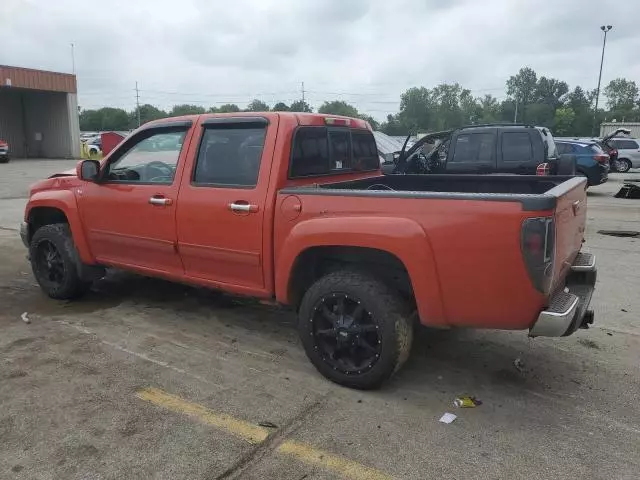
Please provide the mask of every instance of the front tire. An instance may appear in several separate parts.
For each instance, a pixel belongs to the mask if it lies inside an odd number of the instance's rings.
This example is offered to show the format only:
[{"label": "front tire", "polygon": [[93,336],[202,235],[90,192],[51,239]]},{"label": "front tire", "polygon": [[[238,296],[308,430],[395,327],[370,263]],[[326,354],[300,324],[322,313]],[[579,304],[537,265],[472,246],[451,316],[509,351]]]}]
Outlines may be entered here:
[{"label": "front tire", "polygon": [[413,338],[413,327],[408,306],[396,291],[369,274],[344,270],[331,273],[317,280],[304,295],[299,311],[299,332],[306,354],[317,370],[330,380],[341,385],[358,389],[372,389],[377,388],[399,370],[408,358]]},{"label": "front tire", "polygon": [[68,224],[50,224],[39,228],[35,233],[31,241],[29,251],[32,270],[37,281],[43,291],[51,298],[65,300],[76,298],[87,291],[91,283],[81,279],[79,272],[80,262]]}]

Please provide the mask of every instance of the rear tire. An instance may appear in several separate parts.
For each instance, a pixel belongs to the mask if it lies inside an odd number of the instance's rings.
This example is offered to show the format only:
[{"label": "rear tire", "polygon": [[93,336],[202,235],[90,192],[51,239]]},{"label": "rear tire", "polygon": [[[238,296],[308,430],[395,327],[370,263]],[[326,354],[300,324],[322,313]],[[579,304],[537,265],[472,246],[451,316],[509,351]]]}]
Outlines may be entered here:
[{"label": "rear tire", "polygon": [[408,358],[413,338],[413,325],[408,306],[398,293],[373,276],[365,273],[342,270],[328,274],[316,281],[305,294],[299,310],[299,333],[307,356],[320,373],[330,380],[341,385],[358,389],[372,389],[377,388],[399,370]]},{"label": "rear tire", "polygon": [[620,173],[625,173],[629,171],[632,167],[632,166],[631,162],[627,159],[618,159],[616,162],[615,170]]},{"label": "rear tire", "polygon": [[51,298],[62,300],[77,298],[88,290],[92,283],[81,279],[79,272],[81,266],[78,254],[74,244],[70,229],[68,224],[50,224],[39,228],[35,233],[31,241],[29,251],[32,270],[37,281],[43,291]]}]

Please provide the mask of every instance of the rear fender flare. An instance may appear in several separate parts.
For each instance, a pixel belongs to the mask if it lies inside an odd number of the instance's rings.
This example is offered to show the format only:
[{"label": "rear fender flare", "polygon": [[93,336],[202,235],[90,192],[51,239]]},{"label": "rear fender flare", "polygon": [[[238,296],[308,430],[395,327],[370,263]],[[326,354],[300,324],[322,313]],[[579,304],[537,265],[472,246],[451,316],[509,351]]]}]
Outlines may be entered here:
[{"label": "rear fender flare", "polygon": [[436,263],[431,244],[425,230],[416,222],[409,219],[377,216],[373,217],[315,218],[298,223],[283,242],[277,257],[275,277],[276,299],[283,304],[291,303],[289,296],[289,285],[296,259],[306,250],[314,247],[331,246],[342,246],[378,249],[396,256],[404,265],[409,275],[414,293],[419,315],[422,323],[437,326],[446,326],[446,321]]},{"label": "rear fender flare", "polygon": [[88,264],[95,264],[95,259],[92,254],[86,238],[79,213],[75,196],[73,192],[69,190],[48,191],[38,192],[32,195],[25,210],[25,221],[28,221],[34,208],[42,207],[55,208],[63,212],[67,218],[74,242],[80,258],[83,263]]}]

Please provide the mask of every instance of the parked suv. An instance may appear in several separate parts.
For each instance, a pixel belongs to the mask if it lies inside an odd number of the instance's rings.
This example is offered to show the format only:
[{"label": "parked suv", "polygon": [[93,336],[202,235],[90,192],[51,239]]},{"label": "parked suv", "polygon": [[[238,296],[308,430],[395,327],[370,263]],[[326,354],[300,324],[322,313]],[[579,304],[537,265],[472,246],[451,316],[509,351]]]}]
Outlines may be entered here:
[{"label": "parked suv", "polygon": [[408,150],[401,154],[393,167],[383,166],[384,173],[416,173],[493,174],[497,173],[512,174],[535,175],[539,172],[538,167],[544,165],[550,175],[575,175],[575,165],[571,158],[559,156],[552,134],[547,128],[517,124],[488,124],[469,126],[447,131],[429,134],[419,140]]},{"label": "parked suv", "polygon": [[618,150],[618,158],[613,167],[617,172],[626,172],[633,168],[640,168],[640,143],[638,139],[628,138],[616,137],[608,140],[608,142]]},{"label": "parked suv", "polygon": [[576,174],[586,177],[589,186],[599,185],[607,181],[610,167],[609,163],[610,157],[601,147],[596,141],[576,141],[560,140],[556,139],[556,144],[558,151],[561,156],[574,156],[576,161]]}]

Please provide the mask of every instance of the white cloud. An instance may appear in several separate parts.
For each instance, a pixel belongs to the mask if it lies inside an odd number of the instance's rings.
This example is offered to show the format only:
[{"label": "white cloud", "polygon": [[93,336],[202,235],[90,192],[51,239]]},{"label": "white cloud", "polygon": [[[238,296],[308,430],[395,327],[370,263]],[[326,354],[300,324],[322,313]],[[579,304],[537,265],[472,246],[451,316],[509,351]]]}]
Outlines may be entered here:
[{"label": "white cloud", "polygon": [[88,108],[104,105],[134,107],[134,82],[139,81],[142,102],[166,107],[176,103],[195,103],[207,106],[222,102],[245,103],[256,97],[272,104],[281,100],[288,103],[300,97],[300,82],[304,81],[309,101],[316,104],[326,99],[344,99],[379,118],[397,109],[400,93],[410,86],[458,81],[478,95],[488,93],[503,97],[505,80],[526,64],[542,74],[593,89],[597,81],[602,35],[598,27],[603,23],[615,25],[609,37],[602,83],[620,76],[640,81],[640,31],[637,27],[640,3],[609,0],[499,0],[442,2],[438,0],[325,0],[321,1],[271,0],[212,1],[208,0],[113,0],[109,2],[82,0],[2,0],[0,16],[5,19],[0,50],[0,63],[61,71],[71,71],[70,42],[74,42],[80,104]]}]

